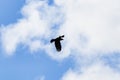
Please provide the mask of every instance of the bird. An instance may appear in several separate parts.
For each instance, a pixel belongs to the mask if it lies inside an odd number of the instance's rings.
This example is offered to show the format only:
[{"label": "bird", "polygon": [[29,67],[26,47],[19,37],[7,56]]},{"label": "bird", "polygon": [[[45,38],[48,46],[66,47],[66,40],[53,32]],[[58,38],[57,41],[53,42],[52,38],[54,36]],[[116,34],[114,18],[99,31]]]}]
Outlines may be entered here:
[{"label": "bird", "polygon": [[63,40],[64,35],[58,37],[54,39],[49,40],[51,41],[49,42],[52,43],[54,42],[55,46],[57,51],[60,52],[62,48],[60,41]]}]

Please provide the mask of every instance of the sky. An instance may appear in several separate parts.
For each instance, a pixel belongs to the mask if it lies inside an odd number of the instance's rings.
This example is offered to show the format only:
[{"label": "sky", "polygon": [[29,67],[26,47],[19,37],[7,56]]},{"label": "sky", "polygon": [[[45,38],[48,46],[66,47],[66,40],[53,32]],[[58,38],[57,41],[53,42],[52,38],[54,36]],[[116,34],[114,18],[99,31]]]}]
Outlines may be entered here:
[{"label": "sky", "polygon": [[[120,22],[120,9],[119,0],[5,0],[0,2],[0,80],[119,80],[120,76]],[[53,44],[50,43],[50,40],[64,34],[65,35],[64,39],[65,40],[61,41],[62,47],[62,52],[57,52]]]}]

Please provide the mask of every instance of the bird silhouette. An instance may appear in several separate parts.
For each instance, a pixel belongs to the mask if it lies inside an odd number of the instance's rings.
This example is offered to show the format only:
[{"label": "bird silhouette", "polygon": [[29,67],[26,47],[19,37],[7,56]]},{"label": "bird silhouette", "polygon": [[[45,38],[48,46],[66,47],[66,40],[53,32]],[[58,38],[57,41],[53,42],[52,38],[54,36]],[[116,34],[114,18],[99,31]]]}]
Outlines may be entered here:
[{"label": "bird silhouette", "polygon": [[60,36],[54,39],[50,39],[52,40],[49,42],[53,43],[54,42],[56,49],[58,52],[61,51],[61,47],[62,49],[60,41],[63,40],[64,35],[63,35],[61,36]]}]

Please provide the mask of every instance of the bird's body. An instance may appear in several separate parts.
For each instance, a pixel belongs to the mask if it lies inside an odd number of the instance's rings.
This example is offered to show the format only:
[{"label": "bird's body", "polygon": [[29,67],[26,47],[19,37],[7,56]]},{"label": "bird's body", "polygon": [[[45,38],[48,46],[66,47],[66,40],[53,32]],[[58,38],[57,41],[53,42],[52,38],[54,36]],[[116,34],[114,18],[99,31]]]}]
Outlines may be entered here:
[{"label": "bird's body", "polygon": [[63,40],[64,35],[62,36],[60,36],[55,39],[51,39],[50,43],[51,41],[51,43],[54,42],[56,43],[54,43],[57,51],[61,51],[61,47],[62,49],[60,41]]},{"label": "bird's body", "polygon": [[61,45],[60,41],[55,40],[57,41],[55,41],[55,46],[57,50],[57,51],[61,51]]}]

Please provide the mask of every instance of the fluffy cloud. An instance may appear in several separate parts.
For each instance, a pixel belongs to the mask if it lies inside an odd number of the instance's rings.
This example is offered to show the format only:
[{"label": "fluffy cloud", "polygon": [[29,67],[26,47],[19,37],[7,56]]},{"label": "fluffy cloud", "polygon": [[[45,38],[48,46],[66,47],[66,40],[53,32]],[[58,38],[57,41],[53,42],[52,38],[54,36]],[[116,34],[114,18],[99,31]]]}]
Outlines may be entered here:
[{"label": "fluffy cloud", "polygon": [[73,49],[80,51],[78,52],[87,53],[96,53],[100,52],[105,53],[111,53],[115,51],[120,52],[120,42],[119,44],[120,39],[119,34],[120,36],[120,22],[119,24],[120,18],[120,10],[119,12],[120,6],[118,5],[119,1],[117,0],[109,0],[111,1],[106,0],[102,1],[104,0],[71,0],[67,1],[65,0],[59,1],[61,0],[56,0],[56,4],[57,3],[64,6],[65,10],[64,9],[66,16],[66,21],[62,27],[61,26],[61,31],[62,31],[66,34],[69,45],[70,48]]},{"label": "fluffy cloud", "polygon": [[[18,20],[16,23],[10,24],[7,26],[2,26],[1,31],[1,40],[3,49],[5,50],[8,55],[12,55],[15,51],[18,45],[21,44],[27,46],[28,46],[31,51],[36,51],[36,50],[45,48],[45,44],[49,42],[47,41],[50,41],[50,38],[52,35],[56,35],[56,33],[54,29],[50,29],[56,25],[59,25],[62,21],[62,16],[63,16],[62,12],[59,7],[53,6],[48,5],[47,2],[48,4],[47,0],[42,1],[40,0],[28,0],[27,2],[26,0],[26,5],[22,8],[21,13],[23,14],[23,18]],[[54,30],[54,34],[53,33]]]},{"label": "fluffy cloud", "polygon": [[[72,51],[74,51],[83,55],[89,55],[99,53],[105,53],[120,52],[120,42],[119,44],[120,39],[119,34],[120,36],[120,25],[119,21],[120,21],[119,1],[117,0],[109,0],[111,1],[104,0],[106,1],[100,0],[89,0],[91,1],[85,0],[68,0],[70,1],[62,0],[54,0],[55,4],[53,5],[48,5],[48,0],[42,0],[44,1],[38,0],[26,0],[26,5],[22,8],[21,13],[23,14],[23,18],[18,20],[16,23],[8,25],[9,26],[2,27],[1,33],[2,37],[1,36],[2,41],[2,45],[5,49],[6,53],[10,55],[14,53],[18,45],[21,44],[28,46],[31,51],[36,51],[39,49],[43,49],[53,57],[55,57],[55,51],[54,51],[52,46],[45,42],[49,42],[50,38],[59,34],[65,34],[65,39],[63,45],[63,51],[60,53],[65,53],[63,54],[58,56],[63,57],[67,56],[66,57],[70,55]],[[38,43],[37,46],[33,44]]]},{"label": "fluffy cloud", "polygon": [[[115,72],[114,69],[113,69],[107,65],[101,64],[97,64],[101,61],[103,61],[100,58],[101,56],[114,54],[114,52],[120,53],[120,42],[119,44],[120,39],[119,34],[120,36],[120,11],[120,7],[118,3],[120,2],[119,0],[68,0],[70,1],[62,0],[55,0],[56,2],[56,4],[64,6],[64,10],[66,15],[66,21],[61,27],[60,33],[61,32],[63,32],[67,37],[67,44],[72,53],[72,55],[76,55],[75,60],[75,61],[77,64],[77,69],[79,69],[78,71],[70,70],[63,76],[62,80],[119,80],[120,73],[119,72]],[[100,59],[99,61],[98,59],[95,65],[93,65],[96,58]],[[85,70],[80,70],[83,69]]]},{"label": "fluffy cloud", "polygon": [[68,70],[68,71],[63,77],[61,80],[119,80],[120,76],[120,73],[111,69],[109,66],[106,66],[100,63],[96,63],[98,64],[95,64],[84,69],[80,72],[69,69],[71,70]]},{"label": "fluffy cloud", "polygon": [[[119,38],[120,32],[120,4],[119,6],[120,1],[118,0],[54,0],[54,4],[52,5],[48,5],[48,0],[27,0],[26,5],[22,8],[21,13],[23,14],[23,18],[18,20],[16,23],[8,25],[9,26],[3,26],[1,29],[1,40],[3,49],[5,50],[8,55],[12,55],[15,51],[18,45],[21,44],[28,47],[31,52],[37,51],[39,50],[43,50],[50,56],[54,59],[58,60],[63,59],[71,55],[74,56],[75,61],[77,64],[78,71],[70,70],[63,76],[62,80],[89,80],[118,80],[120,75],[120,73],[116,72],[107,65],[107,66],[103,64],[102,63],[98,64],[101,60],[96,62],[96,64],[92,64],[94,63],[93,59],[99,58],[99,60],[101,56],[108,55],[111,53],[114,54],[114,52],[120,53],[120,36]],[[57,54],[55,50],[54,46],[49,43],[50,39],[63,34],[65,34],[65,39],[62,43],[63,48],[61,52],[60,53],[62,54]],[[81,69],[78,68],[83,68],[81,72]]]}]

